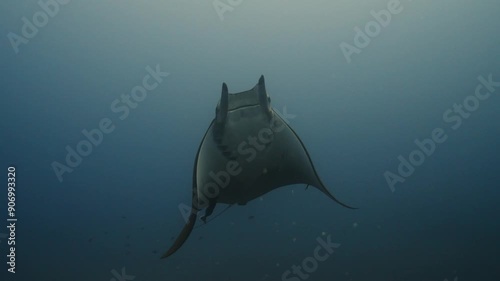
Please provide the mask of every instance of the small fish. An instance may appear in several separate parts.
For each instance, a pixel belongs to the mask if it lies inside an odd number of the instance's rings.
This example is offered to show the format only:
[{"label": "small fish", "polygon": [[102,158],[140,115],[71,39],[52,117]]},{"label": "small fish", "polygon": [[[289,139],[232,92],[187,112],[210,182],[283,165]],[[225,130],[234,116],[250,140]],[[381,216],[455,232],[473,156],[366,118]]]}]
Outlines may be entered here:
[{"label": "small fish", "polygon": [[122,217],[122,219],[126,219],[126,216],[122,215],[121,219]]},{"label": "small fish", "polygon": [[198,240],[202,240],[203,238],[201,235],[198,239]]},{"label": "small fish", "polygon": [[255,218],[256,217],[252,215],[247,218],[250,220],[251,220]]},{"label": "small fish", "polygon": [[159,252],[157,250],[153,250],[152,252],[153,254],[157,254]]},{"label": "small fish", "polygon": [[126,243],[125,246],[126,247],[130,247],[131,246],[130,243]]},{"label": "small fish", "polygon": [[175,237],[173,235],[170,240],[171,240],[171,241],[175,239]]},{"label": "small fish", "polygon": [[93,241],[94,238],[92,237],[93,238],[89,238],[88,241],[89,243]]},{"label": "small fish", "polygon": [[130,235],[128,235],[127,234],[126,239],[129,239],[130,237]]}]

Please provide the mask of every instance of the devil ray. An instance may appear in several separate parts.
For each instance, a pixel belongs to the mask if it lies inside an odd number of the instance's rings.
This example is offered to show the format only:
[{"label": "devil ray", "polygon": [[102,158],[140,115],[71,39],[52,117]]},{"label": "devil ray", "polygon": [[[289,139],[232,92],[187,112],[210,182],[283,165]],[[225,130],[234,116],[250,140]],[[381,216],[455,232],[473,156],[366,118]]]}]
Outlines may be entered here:
[{"label": "devil ray", "polygon": [[327,196],[344,207],[354,209],[338,200],[329,192],[320,179],[315,169],[308,153],[299,137],[277,113],[273,110],[270,104],[271,100],[266,91],[264,78],[262,75],[257,84],[250,90],[239,93],[229,94],[227,85],[223,82],[221,98],[216,108],[216,114],[201,142],[194,163],[191,213],[186,224],[170,249],[161,258],[168,257],[177,251],[185,242],[194,228],[198,211],[205,209],[205,214],[202,218],[203,222],[211,214],[218,203],[244,205],[248,202],[280,187],[295,184],[305,184],[316,187]]}]

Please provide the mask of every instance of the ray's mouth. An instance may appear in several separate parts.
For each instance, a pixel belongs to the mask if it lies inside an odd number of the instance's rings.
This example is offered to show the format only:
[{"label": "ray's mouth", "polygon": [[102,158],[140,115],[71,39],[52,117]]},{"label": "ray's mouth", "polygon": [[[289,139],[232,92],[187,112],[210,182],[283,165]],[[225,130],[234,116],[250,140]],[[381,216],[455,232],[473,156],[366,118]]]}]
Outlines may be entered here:
[{"label": "ray's mouth", "polygon": [[234,108],[231,108],[227,111],[229,112],[236,111],[240,109],[251,108],[260,106],[260,104],[250,104],[248,105],[240,105]]}]

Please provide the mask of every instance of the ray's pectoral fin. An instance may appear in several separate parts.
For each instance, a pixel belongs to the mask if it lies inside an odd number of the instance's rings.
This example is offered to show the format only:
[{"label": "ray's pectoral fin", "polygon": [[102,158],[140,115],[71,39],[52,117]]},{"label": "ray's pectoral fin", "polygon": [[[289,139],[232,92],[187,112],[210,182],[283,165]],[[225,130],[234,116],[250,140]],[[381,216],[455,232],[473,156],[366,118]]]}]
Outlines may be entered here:
[{"label": "ray's pectoral fin", "polygon": [[318,177],[318,179],[317,177],[319,183],[318,186],[314,186],[330,198],[336,202],[344,207],[351,209],[359,209],[355,207],[352,207],[340,201],[332,194],[330,192],[324,185]]},{"label": "ray's pectoral fin", "polygon": [[189,236],[193,229],[197,218],[197,212],[196,208],[192,207],[191,212],[187,222],[175,241],[169,250],[168,250],[162,255],[161,259],[165,258],[173,254],[174,253],[182,246]]},{"label": "ray's pectoral fin", "polygon": [[301,168],[297,169],[299,176],[302,180],[299,182],[307,184],[306,189],[310,186],[313,186],[318,189],[328,197],[342,206],[351,209],[357,209],[359,208],[352,207],[338,200],[325,186],[321,180],[312,162],[311,158],[304,145],[304,144],[292,128],[286,124],[286,122],[278,115],[276,115],[279,119],[285,126],[289,133],[289,139],[295,139],[295,142],[290,142],[291,144],[288,150],[292,151],[296,151],[299,156],[293,161],[296,166]]}]

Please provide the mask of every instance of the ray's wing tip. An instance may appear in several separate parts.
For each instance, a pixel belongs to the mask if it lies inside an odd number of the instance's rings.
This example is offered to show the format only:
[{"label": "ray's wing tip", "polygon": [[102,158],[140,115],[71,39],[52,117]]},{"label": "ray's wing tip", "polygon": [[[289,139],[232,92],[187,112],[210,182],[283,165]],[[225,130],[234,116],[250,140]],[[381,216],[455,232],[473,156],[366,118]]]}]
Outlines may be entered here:
[{"label": "ray's wing tip", "polygon": [[170,249],[166,251],[160,258],[160,259],[164,259],[170,256],[174,253],[176,252],[176,250],[172,251],[172,249]]},{"label": "ray's wing tip", "polygon": [[163,259],[173,254],[173,252],[176,252],[171,250],[173,249],[171,248],[169,249],[163,253],[163,256],[162,254],[161,259]]},{"label": "ray's wing tip", "polygon": [[353,207],[339,201],[340,200],[335,199],[333,200],[342,206],[349,209],[356,210],[360,208],[357,207]]},{"label": "ray's wing tip", "polygon": [[357,210],[360,208],[356,207],[353,207],[346,204],[344,204],[342,203],[341,205],[349,209],[353,210]]},{"label": "ray's wing tip", "polygon": [[334,196],[330,194],[329,193],[329,197],[334,201],[343,207],[354,210],[360,209],[357,207],[353,207],[344,203],[339,200]]}]

